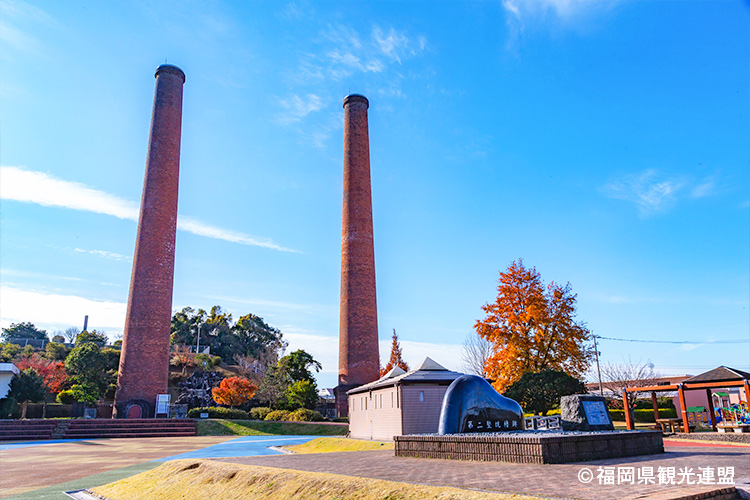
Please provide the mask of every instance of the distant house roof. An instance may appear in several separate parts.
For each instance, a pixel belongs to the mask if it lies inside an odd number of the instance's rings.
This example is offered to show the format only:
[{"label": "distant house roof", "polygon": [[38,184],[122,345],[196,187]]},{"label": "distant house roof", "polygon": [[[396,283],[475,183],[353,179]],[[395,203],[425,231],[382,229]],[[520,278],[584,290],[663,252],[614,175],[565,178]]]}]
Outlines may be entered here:
[{"label": "distant house roof", "polygon": [[449,385],[454,380],[464,374],[448,370],[430,358],[428,356],[416,369],[405,372],[397,366],[395,368],[376,381],[352,389],[346,394],[353,394],[400,384],[413,384],[428,383]]},{"label": "distant house roof", "polygon": [[323,388],[318,391],[318,396],[325,399],[332,399],[335,397],[334,394],[334,389],[330,388]]},{"label": "distant house roof", "polygon": [[0,363],[0,372],[10,373],[17,374],[19,373],[19,369],[12,363]]},{"label": "distant house roof", "polygon": [[682,382],[685,383],[714,382],[723,382],[750,379],[750,373],[724,366],[720,366],[714,369],[685,380]]}]

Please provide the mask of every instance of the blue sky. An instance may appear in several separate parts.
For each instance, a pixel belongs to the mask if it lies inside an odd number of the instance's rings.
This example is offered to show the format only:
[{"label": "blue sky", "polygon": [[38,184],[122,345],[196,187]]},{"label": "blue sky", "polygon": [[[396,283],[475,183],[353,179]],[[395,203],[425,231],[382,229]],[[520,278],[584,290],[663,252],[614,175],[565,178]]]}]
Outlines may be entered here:
[{"label": "blue sky", "polygon": [[693,342],[686,345],[601,341],[602,361],[651,360],[663,374],[698,373],[722,364],[750,371],[750,344],[715,342],[750,338],[750,181],[748,176],[750,11],[747,2],[522,0],[465,2],[25,2],[2,0],[0,19],[1,194],[0,313],[2,325],[28,320],[51,331],[84,322],[113,336],[122,332],[142,184],[156,67],[166,60],[186,71],[174,308],[223,306],[237,317],[252,311],[283,331],[292,349],[305,348],[323,363],[319,384],[336,385],[341,225],[343,97],[352,92],[368,96],[381,358],[386,356],[392,328],[398,331],[407,361],[415,364],[428,355],[449,368],[460,369],[460,345],[482,313],[479,307],[495,298],[498,272],[520,257],[547,281],[570,282],[578,297],[578,316],[600,337]]}]

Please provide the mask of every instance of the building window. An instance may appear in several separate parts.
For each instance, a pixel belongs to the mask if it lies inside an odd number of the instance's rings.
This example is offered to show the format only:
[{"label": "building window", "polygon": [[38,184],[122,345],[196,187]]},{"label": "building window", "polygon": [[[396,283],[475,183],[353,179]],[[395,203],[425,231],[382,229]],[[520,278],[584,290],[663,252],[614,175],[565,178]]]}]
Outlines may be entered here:
[{"label": "building window", "polygon": [[424,391],[419,391],[419,400],[420,402],[424,402]]},{"label": "building window", "polygon": [[393,409],[394,405],[394,392],[391,392],[391,406]]},{"label": "building window", "polygon": [[383,407],[383,396],[381,392],[380,397],[380,406],[382,410]]}]

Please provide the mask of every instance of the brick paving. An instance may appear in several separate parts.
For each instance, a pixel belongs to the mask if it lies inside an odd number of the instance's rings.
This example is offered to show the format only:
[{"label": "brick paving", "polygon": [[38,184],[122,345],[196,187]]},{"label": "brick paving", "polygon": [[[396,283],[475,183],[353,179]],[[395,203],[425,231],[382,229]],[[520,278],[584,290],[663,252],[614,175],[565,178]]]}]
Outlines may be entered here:
[{"label": "brick paving", "polygon": [[212,436],[208,437],[101,439],[39,445],[31,447],[15,448],[0,451],[0,498],[32,491],[47,486],[58,484],[127,466],[191,451],[227,441],[236,436]]},{"label": "brick paving", "polygon": [[[633,498],[676,498],[722,488],[722,485],[711,486],[621,485],[599,485],[596,477],[598,466],[628,467],[660,467],[691,468],[697,473],[699,467],[735,467],[735,486],[750,490],[750,449],[743,447],[726,448],[690,447],[671,447],[666,443],[667,454],[602,460],[570,464],[540,465],[491,462],[469,462],[450,460],[395,457],[392,450],[381,451],[232,458],[217,459],[228,462],[365,477],[403,482],[522,494],[561,499],[594,499],[599,500]],[[578,474],[585,467],[594,473],[593,483],[585,484],[579,481]]]}]

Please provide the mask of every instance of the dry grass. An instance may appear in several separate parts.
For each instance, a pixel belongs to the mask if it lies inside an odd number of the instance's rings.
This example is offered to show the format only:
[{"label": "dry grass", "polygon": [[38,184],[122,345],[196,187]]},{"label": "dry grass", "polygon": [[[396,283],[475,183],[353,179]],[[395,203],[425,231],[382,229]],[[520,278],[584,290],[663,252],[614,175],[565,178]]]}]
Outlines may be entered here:
[{"label": "dry grass", "polygon": [[298,445],[285,446],[284,449],[299,454],[328,453],[334,452],[365,451],[394,449],[394,444],[381,442],[361,440],[348,438],[330,438],[324,437],[314,439],[306,443]]},{"label": "dry grass", "polygon": [[106,485],[93,488],[94,493],[113,500],[169,500],[199,498],[219,498],[223,500],[264,500],[268,499],[313,500],[411,500],[426,499],[449,500],[532,500],[532,497],[489,493],[445,487],[437,487],[320,473],[316,473],[202,460],[187,459],[167,462],[155,469]]}]

